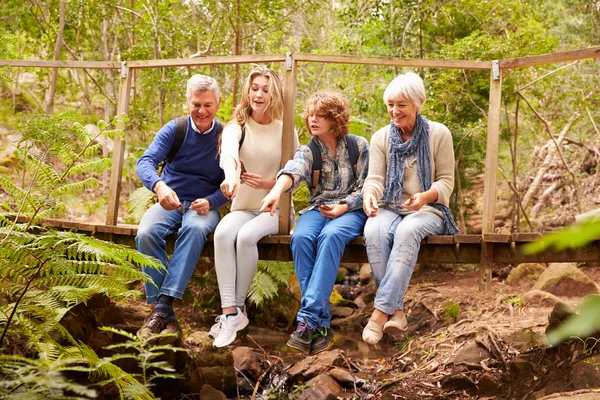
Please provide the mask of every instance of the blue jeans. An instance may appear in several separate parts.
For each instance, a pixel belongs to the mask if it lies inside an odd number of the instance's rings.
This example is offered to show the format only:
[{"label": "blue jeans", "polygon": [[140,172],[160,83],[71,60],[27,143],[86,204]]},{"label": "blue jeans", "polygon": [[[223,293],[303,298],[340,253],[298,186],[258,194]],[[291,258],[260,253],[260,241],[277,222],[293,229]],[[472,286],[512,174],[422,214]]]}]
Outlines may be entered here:
[{"label": "blue jeans", "polygon": [[435,213],[420,211],[403,216],[385,208],[380,208],[376,216],[367,220],[364,231],[367,254],[378,291],[377,292],[373,307],[391,316],[396,310],[404,310],[403,298],[411,278],[417,259],[422,239],[430,235],[438,235],[444,233],[444,226],[443,219]]},{"label": "blue jeans", "polygon": [[[191,202],[183,200],[182,205],[187,212],[183,213],[179,210],[168,211],[162,208],[158,203],[153,205],[143,216],[138,228],[136,239],[137,248],[141,253],[158,258],[167,269],[162,271],[142,266],[142,271],[151,277],[152,282],[145,282],[146,298],[148,304],[155,303],[160,294],[166,295],[181,299],[194,270],[206,241],[207,235],[214,231],[220,217],[218,209],[211,209],[207,215],[200,215],[195,211],[189,209]],[[166,251],[166,238],[177,231],[178,234],[170,263]]]},{"label": "blue jeans", "polygon": [[318,210],[313,209],[300,216],[292,235],[291,246],[297,278],[301,291],[301,308],[297,315],[298,322],[305,318],[311,328],[324,327],[329,328],[331,319],[329,299],[334,286],[340,262],[347,243],[362,234],[364,225],[367,218],[364,212],[360,210],[346,213],[334,219],[324,218]]}]

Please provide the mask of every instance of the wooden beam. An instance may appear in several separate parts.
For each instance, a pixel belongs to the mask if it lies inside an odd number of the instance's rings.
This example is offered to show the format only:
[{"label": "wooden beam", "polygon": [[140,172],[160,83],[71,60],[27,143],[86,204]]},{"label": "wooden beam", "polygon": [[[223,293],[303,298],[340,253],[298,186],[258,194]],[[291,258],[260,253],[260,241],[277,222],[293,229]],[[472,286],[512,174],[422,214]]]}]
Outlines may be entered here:
[{"label": "wooden beam", "polygon": [[500,62],[500,69],[510,69],[527,67],[541,65],[551,64],[585,59],[600,58],[600,46],[599,46],[578,50],[553,53],[526,57],[502,60]]},{"label": "wooden beam", "polygon": [[486,235],[494,234],[494,230],[497,184],[498,158],[498,153],[500,126],[502,83],[502,70],[493,61],[492,66],[493,66],[490,77],[490,85],[487,140],[484,185],[483,214],[482,225],[483,240],[481,253],[480,290],[489,290],[491,287],[491,279],[493,248],[493,243],[485,243]]},{"label": "wooden beam", "polygon": [[[109,186],[109,193],[106,217],[106,225],[116,225],[118,221],[118,214],[121,186],[123,164],[124,160],[125,142],[119,135],[115,135],[112,160],[112,165]],[[121,80],[119,88],[119,97],[117,109],[117,115],[122,115],[127,113],[129,104],[132,81],[132,70],[123,62],[121,76]],[[124,130],[124,125],[120,122],[116,128]]]},{"label": "wooden beam", "polygon": [[[294,142],[295,128],[294,130],[297,75],[297,63],[291,53],[287,53],[285,62],[286,66],[286,72],[284,86],[284,107],[283,124],[282,147],[282,153],[280,167],[283,168],[288,160],[292,159],[295,151]],[[279,235],[287,235],[290,231],[290,222],[292,209],[291,205],[292,199],[291,191],[281,195],[279,206]]]},{"label": "wooden beam", "polygon": [[35,60],[0,60],[0,66],[24,67],[47,68],[74,68],[97,69],[117,69],[121,68],[121,63],[113,61],[63,61],[59,60],[57,61]]},{"label": "wooden beam", "polygon": [[197,58],[166,59],[158,60],[150,60],[128,61],[128,68],[153,68],[166,67],[189,66],[217,65],[256,63],[284,62],[286,58],[284,54],[276,54],[274,55],[250,55],[228,56],[201,57]]},{"label": "wooden beam", "polygon": [[451,60],[435,59],[411,59],[387,57],[346,56],[342,55],[331,55],[309,54],[298,53],[293,56],[295,60],[301,62],[335,63],[338,64],[357,64],[364,65],[387,66],[401,67],[406,66],[410,67],[431,68],[454,68],[472,70],[491,70],[490,61]]}]

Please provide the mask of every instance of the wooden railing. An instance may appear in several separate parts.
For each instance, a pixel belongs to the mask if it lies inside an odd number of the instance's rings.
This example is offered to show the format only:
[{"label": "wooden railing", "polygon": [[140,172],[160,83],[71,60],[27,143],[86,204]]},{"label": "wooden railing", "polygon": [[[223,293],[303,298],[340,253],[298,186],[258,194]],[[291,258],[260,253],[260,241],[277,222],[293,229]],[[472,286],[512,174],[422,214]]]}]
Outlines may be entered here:
[{"label": "wooden railing", "polygon": [[[420,262],[467,263],[481,263],[480,289],[487,289],[491,287],[492,264],[497,263],[514,263],[528,261],[590,261],[600,259],[600,242],[594,242],[585,248],[557,253],[547,251],[533,256],[523,254],[522,245],[540,234],[497,235],[494,231],[494,220],[496,209],[496,194],[502,87],[502,78],[504,70],[585,59],[600,58],[600,46],[585,49],[511,59],[484,61],[429,59],[408,59],[388,57],[373,57],[290,53],[278,55],[249,55],[117,62],[111,61],[50,61],[0,60],[0,65],[19,67],[109,69],[121,69],[121,78],[117,110],[118,114],[127,113],[131,94],[133,70],[149,68],[283,62],[285,66],[285,87],[282,154],[282,165],[293,156],[294,119],[298,63],[325,63],[424,68],[441,68],[475,70],[490,70],[490,85],[483,204],[482,235],[457,235],[453,237],[439,236],[428,238],[423,244],[419,257]],[[97,235],[105,233],[114,239],[131,236],[136,228],[117,225],[125,145],[124,141],[116,136],[114,145],[107,211],[105,224],[99,225],[72,223],[74,228]],[[284,194],[288,198],[281,201],[279,235],[261,240],[261,257],[271,259],[292,259],[289,250],[289,236],[290,194]],[[345,260],[361,262],[367,260],[361,240],[356,240],[346,250]],[[69,223],[58,222],[62,228],[68,228]],[[213,246],[207,246],[205,252],[210,252]]]}]

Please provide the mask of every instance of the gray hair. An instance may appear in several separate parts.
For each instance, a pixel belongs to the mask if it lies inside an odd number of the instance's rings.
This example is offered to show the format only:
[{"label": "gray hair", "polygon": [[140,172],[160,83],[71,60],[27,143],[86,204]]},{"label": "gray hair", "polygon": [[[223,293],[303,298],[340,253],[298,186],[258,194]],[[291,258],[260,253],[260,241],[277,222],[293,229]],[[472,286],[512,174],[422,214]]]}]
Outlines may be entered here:
[{"label": "gray hair", "polygon": [[418,75],[412,72],[408,72],[395,77],[388,85],[383,96],[384,102],[387,104],[389,100],[398,100],[403,97],[405,97],[413,103],[417,107],[417,111],[420,112],[423,105],[426,99],[426,92],[422,78]]},{"label": "gray hair", "polygon": [[186,98],[189,100],[193,92],[201,92],[213,90],[216,100],[219,101],[220,97],[220,89],[218,84],[216,80],[211,77],[199,74],[195,74],[187,81]]}]

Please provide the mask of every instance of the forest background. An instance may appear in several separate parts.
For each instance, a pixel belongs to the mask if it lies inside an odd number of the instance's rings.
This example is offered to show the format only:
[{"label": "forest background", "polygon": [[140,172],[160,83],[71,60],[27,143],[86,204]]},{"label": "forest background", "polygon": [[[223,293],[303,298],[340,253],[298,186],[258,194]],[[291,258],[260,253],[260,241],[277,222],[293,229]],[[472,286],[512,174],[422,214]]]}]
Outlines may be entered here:
[{"label": "forest background", "polygon": [[[584,48],[600,43],[600,2],[588,0],[526,1],[518,0],[502,2],[462,0],[444,1],[242,1],[148,1],[4,0],[0,6],[0,59],[109,60],[113,61],[295,52],[322,54],[482,60],[501,59]],[[590,139],[597,140],[599,64],[596,59],[572,63],[512,70],[505,73],[503,85],[503,111],[500,163],[506,180],[500,180],[512,219],[511,230],[519,230],[528,223],[509,187],[508,180],[524,195],[535,174],[536,153],[552,135],[565,128],[580,151],[567,151],[565,163],[558,167],[558,178],[541,189],[553,188],[547,194],[525,195],[522,204],[532,229],[564,224],[571,217],[591,207],[581,196],[582,176],[572,181],[571,174],[595,174],[598,155],[593,146],[586,146]],[[119,77],[118,70],[49,69],[0,67],[1,97],[0,123],[11,132],[23,117],[42,112],[76,111],[75,119],[84,124],[110,119],[115,116]],[[452,204],[464,231],[466,217],[476,207],[477,199],[462,194],[481,173],[485,152],[489,82],[489,71],[421,69],[429,95],[423,114],[448,126],[454,137],[457,183]],[[226,122],[239,96],[240,86],[251,65],[191,67],[136,70],[126,133],[127,145],[122,202],[140,185],[134,172],[135,162],[164,123],[186,112],[184,98],[185,80],[193,73],[210,74],[220,82],[224,97],[218,116]],[[403,69],[388,67],[302,63],[299,68],[295,124],[305,142],[308,138],[299,118],[306,97],[318,89],[336,89],[351,99],[352,132],[367,137],[389,121],[382,98],[385,85]],[[66,199],[69,219],[105,221],[106,189],[80,197]],[[120,213],[120,221],[135,222],[139,216]],[[558,195],[560,207],[542,207]],[[283,75],[283,64],[270,65]],[[10,142],[3,136],[3,150]]]}]

